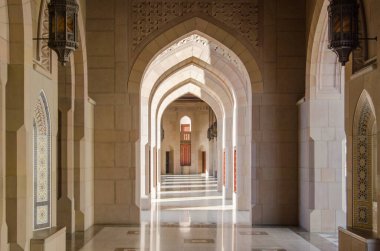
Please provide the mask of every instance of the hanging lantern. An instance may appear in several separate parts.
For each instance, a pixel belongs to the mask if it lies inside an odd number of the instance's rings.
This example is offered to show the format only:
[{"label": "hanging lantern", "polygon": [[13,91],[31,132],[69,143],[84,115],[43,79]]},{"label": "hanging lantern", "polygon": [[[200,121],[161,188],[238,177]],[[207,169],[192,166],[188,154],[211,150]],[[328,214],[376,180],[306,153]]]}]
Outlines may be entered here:
[{"label": "hanging lantern", "polygon": [[77,25],[77,20],[79,7],[75,0],[51,0],[48,6],[49,14],[49,35],[48,46],[57,53],[58,57],[58,61],[65,65],[69,60],[70,53],[78,48]]},{"label": "hanging lantern", "polygon": [[329,0],[330,4],[328,8],[329,26],[329,48],[337,54],[339,61],[344,66],[349,59],[350,54],[353,50],[357,48],[359,43],[358,30],[358,10],[359,6],[355,0]]},{"label": "hanging lantern", "polygon": [[217,137],[217,122],[214,122],[212,126],[211,135],[213,139]]},{"label": "hanging lantern", "polygon": [[212,140],[211,133],[211,127],[209,127],[207,131],[207,137],[210,142]]}]

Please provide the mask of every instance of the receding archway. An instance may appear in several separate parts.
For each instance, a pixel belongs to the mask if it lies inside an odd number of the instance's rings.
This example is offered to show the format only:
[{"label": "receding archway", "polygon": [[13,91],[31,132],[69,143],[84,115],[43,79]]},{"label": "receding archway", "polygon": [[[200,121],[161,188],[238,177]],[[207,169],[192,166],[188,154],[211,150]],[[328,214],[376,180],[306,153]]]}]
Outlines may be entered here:
[{"label": "receding archway", "polygon": [[[157,129],[157,134],[155,132],[155,127],[156,123],[159,128],[161,118],[156,116],[156,113],[154,107],[160,107],[157,111],[162,111],[161,107],[163,103],[165,108],[168,103],[167,97],[172,96],[172,93],[179,93],[186,94],[182,91],[185,90],[206,101],[213,109],[218,114],[220,138],[218,144],[222,147],[232,143],[232,134],[224,132],[223,127],[228,131],[232,130],[233,120],[232,116],[233,112],[233,99],[231,93],[222,87],[215,75],[201,68],[197,65],[190,64],[178,70],[173,72],[173,74],[162,80],[161,84],[156,88],[152,94],[153,96],[150,103],[150,118],[151,122],[150,139],[152,143],[152,149],[156,146],[155,140],[160,138],[156,136],[161,131]],[[220,180],[218,181],[220,191],[222,188],[222,184]],[[173,97],[169,98],[170,102],[174,101]],[[189,82],[193,84],[190,87],[188,84]],[[156,165],[151,162],[152,167]],[[218,172],[221,173],[221,168]]]},{"label": "receding archway", "polygon": [[[250,149],[252,143],[251,128],[252,90],[262,83],[260,74],[255,62],[250,53],[246,53],[251,58],[249,62],[245,61],[246,56],[240,52],[239,56],[215,39],[210,37],[210,30],[205,31],[209,35],[203,34],[204,28],[191,21],[190,26],[195,24],[194,29],[185,28],[183,36],[179,38],[177,33],[169,45],[158,45],[155,39],[144,49],[135,63],[129,79],[128,88],[141,90],[140,97],[140,138],[136,146],[140,151],[137,155],[136,186],[136,204],[143,208],[149,208],[149,202],[144,203],[144,198],[149,199],[147,191],[148,187],[146,184],[147,172],[150,168],[147,164],[146,152],[151,146],[149,125],[156,124],[156,121],[151,121],[150,113],[154,114],[149,104],[155,89],[160,87],[161,81],[175,74],[177,70],[189,65],[189,61],[199,60],[200,67],[206,71],[210,71],[219,77],[219,86],[227,92],[233,101],[231,132],[232,137],[227,148],[228,156],[227,161],[230,170],[228,186],[232,197],[233,179],[232,163],[233,157],[233,150],[236,146],[237,151],[238,167],[236,200],[239,210],[251,211],[251,179],[250,175],[251,171]],[[154,62],[162,62],[163,58],[169,59],[176,51],[182,51],[181,56],[160,65]],[[202,53],[202,47],[207,49],[207,53]],[[234,40],[236,45],[240,42]],[[185,22],[178,26],[184,26]],[[165,32],[162,36],[168,36]],[[191,48],[199,48],[192,51]],[[243,138],[250,139],[242,141]],[[162,94],[168,91],[167,88]]]},{"label": "receding archway", "polygon": [[[220,51],[227,53],[223,45],[212,42],[210,38],[206,38],[198,33],[187,35],[180,39],[180,46],[174,44],[157,57],[149,66],[144,77],[142,91],[142,104],[150,95],[149,91],[160,76],[160,74],[167,76],[162,66],[159,62],[166,60],[170,62],[185,60],[190,57],[194,57],[192,49],[194,45],[204,47],[207,57],[203,58],[203,65],[209,65],[209,69],[205,70],[201,68],[200,72],[194,69],[189,69],[187,75],[182,72],[174,72],[166,78],[176,75],[190,77],[195,74],[198,78],[197,81],[201,82],[208,78],[208,74],[214,75],[219,78],[217,87],[225,89],[228,94],[224,100],[233,99],[235,106],[241,108],[235,108],[236,111],[240,110],[241,114],[245,113],[243,110],[250,106],[247,104],[252,101],[247,99],[247,95],[244,91],[244,83],[241,79],[248,75],[244,73],[244,68],[238,64],[238,58],[232,53],[228,54],[227,62],[219,59],[226,59],[224,54]],[[243,129],[245,127],[241,125],[245,122],[242,115],[239,117],[233,108],[229,114],[234,114],[232,119],[236,122],[231,122],[230,125],[233,129],[233,132],[226,135],[234,135],[227,139],[228,144],[225,148],[229,151],[234,147],[229,144],[237,144],[237,139],[235,135],[237,130],[236,127],[239,123]],[[181,59],[175,58],[172,60],[176,49],[181,49],[184,55]],[[228,179],[227,186],[232,197],[232,180]],[[217,69],[221,67],[229,73],[228,77],[220,70],[215,72],[214,67]],[[167,82],[171,83],[175,83],[183,79],[177,76],[173,80]],[[235,63],[227,69],[229,61],[232,58]],[[151,152],[154,152],[154,142],[150,142]],[[147,110],[144,110],[145,105],[142,105],[142,114],[148,114]],[[228,155],[229,168],[233,157]],[[232,176],[232,169],[228,168],[229,173],[228,177]],[[141,119],[141,125],[147,127],[145,122]],[[218,51],[214,52],[213,48],[222,48]],[[219,62],[212,66],[212,61]],[[150,163],[150,167],[145,168],[153,167],[154,163]],[[155,65],[161,65],[157,70]],[[173,68],[169,66],[165,65],[166,68]],[[240,84],[243,87],[235,87]],[[244,133],[244,129],[238,133]],[[240,123],[235,121],[239,118]],[[241,72],[240,76],[236,72]],[[144,86],[145,82],[149,86]],[[180,69],[186,69],[186,66]],[[151,119],[149,115],[146,118]],[[173,67],[177,67],[174,63]],[[216,95],[221,95],[216,92]],[[166,57],[164,60],[162,57]],[[149,171],[153,173],[155,171]]]},{"label": "receding archway", "polygon": [[[223,140],[225,131],[223,128],[226,123],[224,122],[227,118],[224,117],[225,112],[227,109],[221,101],[215,100],[209,90],[200,88],[199,84],[195,84],[194,80],[189,80],[190,82],[179,87],[171,92],[169,92],[164,96],[162,97],[158,107],[157,108],[157,117],[156,121],[157,127],[157,138],[160,139],[161,137],[161,124],[162,116],[166,108],[173,102],[180,97],[186,94],[191,94],[201,99],[210,106],[211,109],[215,112],[217,120],[221,122],[218,127],[217,144],[217,151],[215,151],[215,154],[221,153],[223,148]],[[218,155],[217,162],[216,172],[220,174],[222,169],[221,168],[222,163]],[[218,190],[222,192],[222,184],[220,178],[218,181]],[[161,148],[161,143],[158,139],[157,144],[157,149],[160,150]],[[160,169],[158,165],[158,170]],[[159,160],[158,164],[160,164]]]}]

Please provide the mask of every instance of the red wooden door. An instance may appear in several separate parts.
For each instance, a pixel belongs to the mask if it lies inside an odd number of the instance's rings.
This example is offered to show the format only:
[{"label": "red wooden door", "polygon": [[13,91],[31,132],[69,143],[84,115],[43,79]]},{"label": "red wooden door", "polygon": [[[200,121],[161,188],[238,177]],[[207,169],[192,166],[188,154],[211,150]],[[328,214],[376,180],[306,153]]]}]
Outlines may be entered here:
[{"label": "red wooden door", "polygon": [[191,132],[190,125],[188,124],[181,124],[181,129],[180,142],[181,140],[180,147],[180,162],[181,166],[191,166]]},{"label": "red wooden door", "polygon": [[202,173],[206,173],[206,152],[204,151],[202,151]]},{"label": "red wooden door", "polygon": [[181,144],[180,147],[180,158],[181,166],[191,166],[191,144]]}]

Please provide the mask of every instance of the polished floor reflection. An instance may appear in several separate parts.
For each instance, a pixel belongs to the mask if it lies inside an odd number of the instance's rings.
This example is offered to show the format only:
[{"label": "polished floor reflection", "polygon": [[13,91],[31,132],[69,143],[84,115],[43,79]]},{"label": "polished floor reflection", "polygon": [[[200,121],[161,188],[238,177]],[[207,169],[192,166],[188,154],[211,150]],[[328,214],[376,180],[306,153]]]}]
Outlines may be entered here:
[{"label": "polished floor reflection", "polygon": [[152,200],[152,210],[141,212],[140,226],[97,226],[89,232],[81,236],[74,235],[72,239],[68,241],[68,250],[97,251],[125,251],[140,250],[163,251],[193,250],[200,251],[212,250],[219,251],[307,251],[337,251],[337,245],[319,234],[312,234],[296,229],[276,227],[252,227],[249,223],[248,213],[237,213],[233,208],[233,200],[224,200],[222,192],[218,192],[216,179],[198,175],[169,175],[161,177],[160,188],[156,199]]},{"label": "polished floor reflection", "polygon": [[226,226],[219,224],[216,226],[207,226],[183,227],[171,225],[153,226],[143,224],[141,227],[105,227],[93,238],[88,241],[80,251],[124,251],[141,250],[164,251],[176,251],[183,250],[190,251],[194,250],[199,251],[258,251],[320,251],[336,251],[338,247],[321,238],[316,234],[306,234],[308,238],[288,228],[253,228],[241,226]]},{"label": "polished floor reflection", "polygon": [[203,175],[162,175],[157,195],[157,199],[152,199],[152,207],[150,211],[141,211],[141,222],[151,222],[180,223],[181,226],[187,226],[193,223],[208,223],[206,224],[216,223],[221,220],[224,222],[235,223],[242,223],[249,224],[250,220],[248,212],[242,212],[236,213],[233,209],[233,201],[224,199],[222,192],[218,190],[217,179],[212,177],[207,177]]},{"label": "polished floor reflection", "polygon": [[178,210],[219,210],[232,210],[232,201],[225,201],[221,192],[218,192],[217,187],[217,179],[212,177],[207,177],[200,175],[161,175],[160,191],[158,193],[158,199],[154,200],[159,206],[161,210],[169,210],[173,211]]}]

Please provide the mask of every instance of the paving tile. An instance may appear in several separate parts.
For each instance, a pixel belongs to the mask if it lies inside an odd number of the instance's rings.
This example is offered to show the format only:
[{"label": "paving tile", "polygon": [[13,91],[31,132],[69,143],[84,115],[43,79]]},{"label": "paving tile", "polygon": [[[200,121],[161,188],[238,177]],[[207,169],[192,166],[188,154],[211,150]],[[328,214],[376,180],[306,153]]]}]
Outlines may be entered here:
[{"label": "paving tile", "polygon": [[185,239],[184,241],[185,243],[198,244],[207,244],[214,243],[216,242],[212,239]]}]

